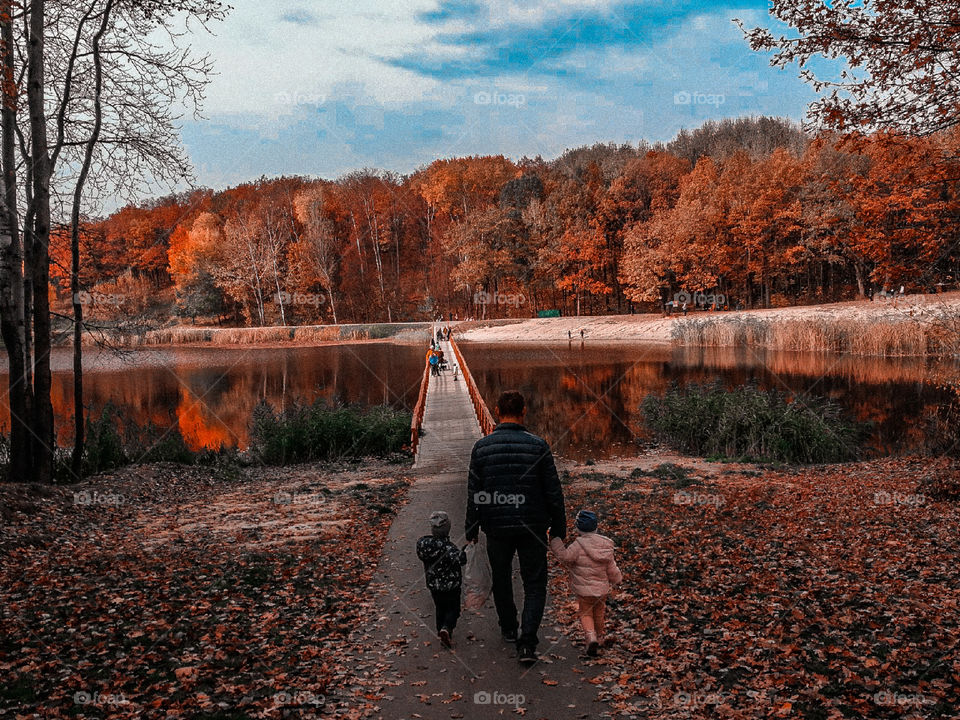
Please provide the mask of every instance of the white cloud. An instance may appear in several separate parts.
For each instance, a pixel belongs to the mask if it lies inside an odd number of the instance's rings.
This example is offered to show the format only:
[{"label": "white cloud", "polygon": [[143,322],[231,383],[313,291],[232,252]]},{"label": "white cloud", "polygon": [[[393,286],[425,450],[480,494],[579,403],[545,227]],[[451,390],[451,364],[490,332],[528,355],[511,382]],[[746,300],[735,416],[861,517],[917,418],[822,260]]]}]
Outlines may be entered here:
[{"label": "white cloud", "polygon": [[[251,113],[269,115],[282,114],[285,110],[274,102],[277,93],[306,96],[327,96],[336,84],[346,82],[359,83],[382,102],[398,102],[429,90],[435,83],[412,72],[384,65],[370,55],[399,55],[431,41],[431,30],[417,20],[416,13],[431,9],[435,3],[425,0],[403,0],[381,3],[370,0],[358,0],[339,6],[334,14],[329,11],[329,4],[315,1],[266,3],[256,0],[233,0],[234,8],[226,20],[212,28],[215,35],[198,35],[193,43],[196,51],[211,54],[218,74],[209,87],[205,106],[209,113]],[[311,19],[302,23],[283,20],[284,15]]]}]

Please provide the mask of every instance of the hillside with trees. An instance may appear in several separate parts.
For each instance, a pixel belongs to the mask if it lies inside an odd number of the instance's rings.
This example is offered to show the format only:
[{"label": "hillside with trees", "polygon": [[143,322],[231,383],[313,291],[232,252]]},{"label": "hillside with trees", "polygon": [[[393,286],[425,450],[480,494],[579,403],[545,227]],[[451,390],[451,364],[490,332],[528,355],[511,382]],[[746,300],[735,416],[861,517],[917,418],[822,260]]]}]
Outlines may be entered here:
[{"label": "hillside with trees", "polygon": [[[451,313],[461,317],[528,316],[550,308],[569,314],[623,313],[655,309],[679,291],[722,295],[730,307],[775,307],[859,298],[887,288],[929,293],[956,285],[960,254],[955,245],[959,224],[957,133],[906,138],[886,132],[840,139],[829,135],[810,137],[785,120],[762,117],[710,122],[661,146],[597,145],[570,150],[555,160],[462,157],[438,160],[406,177],[367,168],[336,180],[290,177],[258,180],[218,192],[199,190],[121,209],[106,218],[85,223],[81,235],[81,284],[90,299],[88,314],[104,321],[253,325],[420,320]],[[69,237],[62,231],[52,240],[54,294],[60,303],[69,301]]]}]

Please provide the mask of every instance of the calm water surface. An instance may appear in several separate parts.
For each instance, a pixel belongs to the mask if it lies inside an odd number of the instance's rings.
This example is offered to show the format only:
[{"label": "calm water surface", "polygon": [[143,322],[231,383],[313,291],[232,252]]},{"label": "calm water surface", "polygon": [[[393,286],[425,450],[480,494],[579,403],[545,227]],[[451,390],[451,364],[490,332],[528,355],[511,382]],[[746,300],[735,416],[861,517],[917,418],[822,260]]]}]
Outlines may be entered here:
[{"label": "calm water surface", "polygon": [[[391,405],[398,408],[412,407],[417,398],[425,353],[419,346],[381,343],[355,343],[314,347],[270,348],[187,348],[138,350],[118,357],[110,352],[91,350],[85,356],[84,395],[86,405],[95,415],[110,401],[138,424],[166,427],[176,424],[192,449],[224,445],[245,447],[248,437],[248,428],[253,410],[262,398],[278,408],[296,400]],[[59,348],[53,357],[53,405],[58,418],[58,438],[61,443],[72,442],[73,395],[70,351]],[[8,426],[8,410],[4,399],[0,424]],[[3,372],[0,381],[5,389],[8,376]]]},{"label": "calm water surface", "polygon": [[[920,446],[923,436],[922,418],[948,396],[929,380],[955,370],[916,359],[859,358],[819,353],[790,353],[737,349],[699,349],[588,343],[516,345],[463,343],[461,348],[481,391],[491,408],[501,389],[518,388],[528,397],[528,426],[549,440],[559,455],[580,459],[633,454],[645,435],[638,407],[647,393],[664,391],[670,383],[703,382],[718,378],[731,386],[753,381],[763,387],[781,389],[800,398],[810,394],[831,397],[859,420],[871,423],[870,453],[899,452]],[[110,401],[138,423],[166,427],[177,425],[191,448],[247,445],[249,420],[256,404],[263,398],[278,408],[297,400],[389,405],[411,409],[416,400],[423,366],[424,347],[387,343],[355,343],[314,347],[258,348],[189,348],[137,350],[122,357],[90,349],[86,358],[85,403],[95,414]],[[60,443],[72,441],[72,379],[69,350],[58,350],[53,358],[54,374],[53,393]],[[7,410],[1,400],[0,428],[7,424]],[[7,375],[0,373],[5,388]]]},{"label": "calm water surface", "polygon": [[956,370],[919,359],[889,359],[842,356],[826,353],[767,352],[761,349],[697,348],[580,343],[576,341],[557,345],[504,346],[499,344],[461,343],[461,349],[482,394],[492,409],[501,389],[517,388],[528,398],[528,426],[549,440],[558,454],[580,459],[633,454],[645,434],[638,408],[646,394],[663,392],[671,383],[708,382],[718,378],[730,387],[754,381],[761,387],[779,389],[801,400],[807,395],[825,396],[839,403],[854,418],[870,424],[868,454],[908,451],[922,444],[924,416],[947,399],[946,393],[928,380]]}]

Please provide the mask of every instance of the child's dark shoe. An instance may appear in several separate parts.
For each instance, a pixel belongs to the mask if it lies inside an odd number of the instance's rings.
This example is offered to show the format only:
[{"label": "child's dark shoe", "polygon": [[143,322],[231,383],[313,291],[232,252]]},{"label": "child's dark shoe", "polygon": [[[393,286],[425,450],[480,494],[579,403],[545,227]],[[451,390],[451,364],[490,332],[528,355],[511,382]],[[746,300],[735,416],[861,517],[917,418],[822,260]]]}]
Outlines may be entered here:
[{"label": "child's dark shoe", "polygon": [[529,646],[525,645],[518,648],[518,659],[521,664],[526,665],[532,665],[536,663],[538,658],[534,649]]}]

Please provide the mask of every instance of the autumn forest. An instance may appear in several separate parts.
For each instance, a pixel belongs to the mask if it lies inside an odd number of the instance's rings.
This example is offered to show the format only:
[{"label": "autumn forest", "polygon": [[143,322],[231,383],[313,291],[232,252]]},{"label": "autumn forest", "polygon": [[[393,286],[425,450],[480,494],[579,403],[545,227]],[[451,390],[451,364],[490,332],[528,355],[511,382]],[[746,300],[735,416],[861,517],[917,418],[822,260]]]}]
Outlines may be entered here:
[{"label": "autumn forest", "polygon": [[[958,134],[904,137],[888,134],[849,137],[811,136],[783,119],[760,117],[711,122],[659,145],[598,145],[573,149],[552,160],[492,156],[439,159],[407,176],[363,169],[335,180],[287,177],[254,181],[221,191],[200,189],[121,209],[103,219],[84,222],[81,235],[81,280],[88,316],[106,322],[182,322],[251,325],[423,320],[439,315],[465,317],[530,316],[547,309],[573,315],[656,310],[679,291],[721,298],[721,308],[773,307],[851,299],[905,286],[908,292],[931,292],[956,287],[960,254],[954,243],[960,231]],[[70,306],[69,233],[65,230],[51,239],[53,305]]]}]

